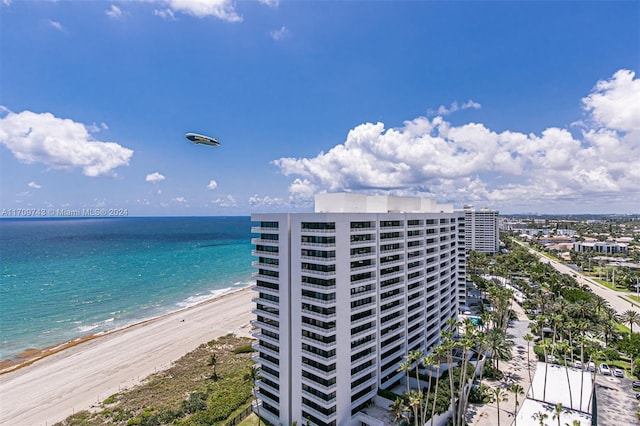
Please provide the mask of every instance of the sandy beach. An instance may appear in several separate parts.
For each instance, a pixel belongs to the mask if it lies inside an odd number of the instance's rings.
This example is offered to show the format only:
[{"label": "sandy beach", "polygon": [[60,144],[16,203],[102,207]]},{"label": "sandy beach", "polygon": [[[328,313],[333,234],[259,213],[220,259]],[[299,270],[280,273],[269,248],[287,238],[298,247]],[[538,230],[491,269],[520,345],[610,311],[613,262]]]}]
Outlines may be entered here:
[{"label": "sandy beach", "polygon": [[152,373],[169,367],[171,363],[200,345],[228,333],[248,336],[250,332],[250,321],[254,318],[252,298],[255,293],[248,287],[192,307],[84,341],[78,344],[54,353],[25,366],[0,375],[0,425],[14,426],[51,425],[64,419],[75,412],[87,409],[122,389],[132,387]]}]

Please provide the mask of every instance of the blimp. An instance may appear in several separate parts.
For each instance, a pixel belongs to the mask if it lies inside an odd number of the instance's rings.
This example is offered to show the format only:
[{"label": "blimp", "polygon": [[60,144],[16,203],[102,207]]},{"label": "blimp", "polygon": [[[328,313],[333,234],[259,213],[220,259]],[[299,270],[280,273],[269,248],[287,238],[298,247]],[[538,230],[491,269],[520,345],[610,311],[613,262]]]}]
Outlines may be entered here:
[{"label": "blimp", "polygon": [[186,139],[194,143],[195,144],[199,144],[211,146],[220,146],[218,139],[203,135],[195,133],[186,133],[185,135]]}]

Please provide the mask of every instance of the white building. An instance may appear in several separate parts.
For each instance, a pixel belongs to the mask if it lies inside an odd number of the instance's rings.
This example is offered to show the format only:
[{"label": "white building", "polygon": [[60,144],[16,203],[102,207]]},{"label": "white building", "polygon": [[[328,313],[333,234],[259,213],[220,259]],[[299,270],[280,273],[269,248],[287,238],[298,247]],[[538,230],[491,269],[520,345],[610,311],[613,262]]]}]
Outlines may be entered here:
[{"label": "white building", "polygon": [[[321,425],[373,425],[369,406],[376,403],[378,388],[391,389],[403,379],[403,373],[396,370],[410,350],[430,351],[439,341],[448,319],[457,317],[459,284],[464,288],[464,214],[425,199],[353,194],[321,194],[316,196],[315,213],[252,214],[256,263],[256,332],[256,360],[262,367],[258,395],[262,402],[259,413],[274,425],[306,424]],[[379,405],[386,410],[391,402]]]},{"label": "white building", "polygon": [[478,210],[474,209],[473,206],[464,206],[465,224],[465,239],[466,249],[481,252],[493,254],[498,252],[500,248],[498,211],[485,208]]},{"label": "white building", "polygon": [[577,252],[586,252],[590,251],[608,254],[623,253],[628,253],[628,248],[629,244],[624,243],[620,243],[613,241],[578,241],[574,243],[574,250]]}]

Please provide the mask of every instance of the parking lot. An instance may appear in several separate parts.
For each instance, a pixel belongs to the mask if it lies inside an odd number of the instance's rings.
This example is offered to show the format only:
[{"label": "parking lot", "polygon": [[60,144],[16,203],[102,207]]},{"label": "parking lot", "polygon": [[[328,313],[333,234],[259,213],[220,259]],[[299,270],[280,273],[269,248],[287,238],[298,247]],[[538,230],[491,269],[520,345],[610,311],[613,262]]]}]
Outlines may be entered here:
[{"label": "parking lot", "polygon": [[636,389],[632,389],[632,380],[625,378],[619,378],[612,375],[608,376],[596,374],[596,391],[598,418],[598,426],[615,426],[640,425],[640,422],[637,417],[638,405],[635,395],[640,392],[640,388]]}]

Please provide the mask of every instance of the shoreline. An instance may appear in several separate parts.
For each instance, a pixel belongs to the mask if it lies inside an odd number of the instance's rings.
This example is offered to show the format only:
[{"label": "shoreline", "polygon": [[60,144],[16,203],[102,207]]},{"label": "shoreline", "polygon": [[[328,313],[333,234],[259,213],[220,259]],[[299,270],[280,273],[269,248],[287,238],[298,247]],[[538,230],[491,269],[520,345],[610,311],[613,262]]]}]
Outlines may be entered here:
[{"label": "shoreline", "polygon": [[220,295],[193,305],[114,330],[98,333],[40,350],[28,351],[30,358],[18,361],[0,371],[0,389],[3,408],[0,412],[0,424],[43,425],[56,423],[79,411],[89,409],[111,395],[136,385],[152,374],[170,367],[173,362],[202,344],[229,333],[251,337],[250,321],[254,319],[253,284]]},{"label": "shoreline", "polygon": [[178,314],[225,297],[226,296],[252,288],[254,284],[252,283],[245,286],[239,287],[234,286],[226,288],[229,289],[220,294],[185,307],[148,318],[140,320],[124,326],[81,336],[71,340],[41,348],[29,348],[13,357],[14,358],[0,360],[0,376],[33,364],[47,357],[92,340],[115,333],[172,315]]}]

